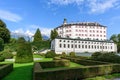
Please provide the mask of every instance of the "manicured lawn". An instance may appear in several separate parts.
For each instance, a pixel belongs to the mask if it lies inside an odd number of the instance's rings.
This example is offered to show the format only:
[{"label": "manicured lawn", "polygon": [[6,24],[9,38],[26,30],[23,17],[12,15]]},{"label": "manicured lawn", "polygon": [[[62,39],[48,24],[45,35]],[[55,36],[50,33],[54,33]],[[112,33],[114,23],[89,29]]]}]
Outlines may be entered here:
[{"label": "manicured lawn", "polygon": [[84,66],[73,62],[70,62],[70,66],[68,67],[81,67]]},{"label": "manicured lawn", "polygon": [[14,69],[9,75],[2,79],[3,80],[32,80],[32,73],[33,63],[28,63],[20,64],[14,63]]},{"label": "manicured lawn", "polygon": [[[26,63],[22,64],[14,63],[14,70],[4,78],[1,80],[32,80],[32,72],[33,64],[35,63]],[[113,78],[120,77],[120,74],[113,74],[111,75],[99,76],[97,77],[84,79],[87,80],[104,80]],[[47,61],[51,61],[54,59],[50,58],[45,58],[39,55],[34,55],[34,58],[41,58],[41,60],[34,61],[37,62]],[[70,64],[69,68],[74,67],[82,67],[84,66],[73,62],[70,62]],[[0,62],[0,64],[3,64],[12,63],[14,62],[7,61],[3,61],[5,62]],[[58,68],[55,69],[67,68],[69,67],[67,67],[60,67]],[[45,70],[54,69],[56,68],[48,68]]]}]

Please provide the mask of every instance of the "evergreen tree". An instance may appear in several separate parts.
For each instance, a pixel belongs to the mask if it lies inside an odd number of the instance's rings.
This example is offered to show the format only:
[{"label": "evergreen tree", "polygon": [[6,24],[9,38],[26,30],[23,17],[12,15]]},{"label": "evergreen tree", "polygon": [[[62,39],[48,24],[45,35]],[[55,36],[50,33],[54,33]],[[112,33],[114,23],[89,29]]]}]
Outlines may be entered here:
[{"label": "evergreen tree", "polygon": [[26,40],[22,37],[18,39],[18,46],[17,53],[15,61],[17,63],[23,63],[32,62],[33,61],[32,48],[30,43],[25,41]]},{"label": "evergreen tree", "polygon": [[51,30],[51,32],[50,37],[52,41],[54,39],[58,36],[58,32],[54,29],[55,30]]},{"label": "evergreen tree", "polygon": [[39,28],[38,28],[35,33],[34,35],[34,39],[33,42],[37,42],[42,41],[42,36],[40,31]]},{"label": "evergreen tree", "polygon": [[6,24],[1,20],[0,21],[0,39],[1,37],[4,41],[4,43],[8,43],[10,40],[10,31],[6,28]]}]

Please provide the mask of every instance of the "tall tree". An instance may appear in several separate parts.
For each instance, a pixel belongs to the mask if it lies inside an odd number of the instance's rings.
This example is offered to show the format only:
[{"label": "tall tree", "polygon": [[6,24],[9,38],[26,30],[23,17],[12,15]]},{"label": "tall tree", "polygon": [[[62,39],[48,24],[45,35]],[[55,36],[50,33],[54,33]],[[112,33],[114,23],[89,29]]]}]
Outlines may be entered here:
[{"label": "tall tree", "polygon": [[40,31],[39,28],[38,28],[35,33],[34,35],[34,39],[33,42],[37,42],[42,41],[42,36]]},{"label": "tall tree", "polygon": [[4,41],[4,43],[8,43],[10,40],[10,31],[6,28],[6,24],[1,20],[0,21],[0,39],[1,37]]},{"label": "tall tree", "polygon": [[52,41],[54,39],[58,36],[58,32],[54,29],[55,30],[51,30],[51,32],[50,37]]}]

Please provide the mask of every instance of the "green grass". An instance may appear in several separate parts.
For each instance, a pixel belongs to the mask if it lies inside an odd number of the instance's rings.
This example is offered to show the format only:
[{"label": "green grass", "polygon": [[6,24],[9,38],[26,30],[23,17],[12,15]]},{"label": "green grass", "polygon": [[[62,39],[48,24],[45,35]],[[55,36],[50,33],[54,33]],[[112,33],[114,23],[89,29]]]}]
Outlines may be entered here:
[{"label": "green grass", "polygon": [[[14,63],[14,70],[4,78],[1,80],[32,80],[32,73],[33,63],[21,63],[23,64]],[[88,78],[84,80],[103,80],[115,78],[120,77],[120,76],[119,72],[118,74],[107,75],[103,76],[99,76],[92,78]],[[39,55],[34,55],[34,58],[41,58],[41,60],[34,61],[36,62],[51,61],[54,59],[50,58],[45,58]],[[68,67],[60,67],[55,69],[58,69],[65,68],[78,67],[82,67],[84,66],[73,62],[70,62],[70,66]],[[0,62],[0,64],[5,64],[12,63],[14,62],[7,61],[3,61],[5,62]],[[52,68],[48,68],[48,70],[51,69],[52,69]],[[56,68],[53,68],[54,69]]]},{"label": "green grass", "polygon": [[70,66],[68,67],[79,67],[84,66],[73,62],[70,62]]},{"label": "green grass", "polygon": [[14,69],[9,75],[2,79],[3,80],[32,80],[32,73],[33,63],[28,63],[20,64],[14,63]]},{"label": "green grass", "polygon": [[32,56],[35,58],[44,58],[41,56],[36,54]]},{"label": "green grass", "polygon": [[87,78],[83,80],[112,80],[116,78],[120,78],[120,73],[114,73],[116,74],[112,74],[101,76],[94,77],[92,78]]}]

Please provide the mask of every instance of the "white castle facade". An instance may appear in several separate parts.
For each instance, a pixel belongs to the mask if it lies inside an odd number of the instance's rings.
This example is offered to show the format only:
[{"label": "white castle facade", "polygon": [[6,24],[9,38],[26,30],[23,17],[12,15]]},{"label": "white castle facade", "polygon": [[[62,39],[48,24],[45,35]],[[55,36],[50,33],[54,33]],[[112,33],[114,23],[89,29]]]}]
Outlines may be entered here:
[{"label": "white castle facade", "polygon": [[55,51],[55,52],[59,54],[63,52],[69,53],[70,52],[82,53],[83,52],[92,52],[90,53],[97,52],[116,52],[117,50],[117,46],[112,41],[108,40],[107,39],[107,27],[95,22],[86,22],[76,23],[72,23],[68,24],[66,20],[67,19],[64,19],[64,23],[60,26],[56,28],[56,29],[58,33],[59,37],[54,39],[51,43],[51,49]]}]

